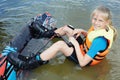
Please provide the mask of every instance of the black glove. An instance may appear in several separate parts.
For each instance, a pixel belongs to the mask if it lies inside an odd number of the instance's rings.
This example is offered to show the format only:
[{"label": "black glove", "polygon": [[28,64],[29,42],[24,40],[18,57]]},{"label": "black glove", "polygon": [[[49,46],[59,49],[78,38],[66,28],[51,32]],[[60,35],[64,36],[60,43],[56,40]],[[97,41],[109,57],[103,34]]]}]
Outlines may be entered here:
[{"label": "black glove", "polygon": [[40,38],[44,38],[42,37],[47,38],[51,38],[54,34],[55,36],[55,32],[54,32],[56,29],[57,28],[53,29],[44,31],[41,29],[36,28],[38,27],[30,27],[31,34],[33,38],[38,38],[36,39]]},{"label": "black glove", "polygon": [[41,33],[41,37],[50,38],[54,35],[56,35],[57,36],[55,32],[54,32],[57,28],[54,29],[46,31],[42,34]]}]

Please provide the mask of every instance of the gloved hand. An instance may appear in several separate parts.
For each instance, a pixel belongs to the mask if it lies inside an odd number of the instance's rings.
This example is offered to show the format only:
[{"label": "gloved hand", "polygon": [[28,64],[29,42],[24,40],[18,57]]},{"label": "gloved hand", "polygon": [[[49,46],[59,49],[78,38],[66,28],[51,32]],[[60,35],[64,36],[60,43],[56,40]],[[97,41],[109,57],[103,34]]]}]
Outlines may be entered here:
[{"label": "gloved hand", "polygon": [[55,35],[57,38],[57,35],[54,31],[58,28],[56,28],[46,31],[40,35],[42,36],[40,37],[50,38]]},{"label": "gloved hand", "polygon": [[17,48],[9,47],[11,46],[6,46],[2,52],[2,55],[7,55],[11,52],[17,52]]}]

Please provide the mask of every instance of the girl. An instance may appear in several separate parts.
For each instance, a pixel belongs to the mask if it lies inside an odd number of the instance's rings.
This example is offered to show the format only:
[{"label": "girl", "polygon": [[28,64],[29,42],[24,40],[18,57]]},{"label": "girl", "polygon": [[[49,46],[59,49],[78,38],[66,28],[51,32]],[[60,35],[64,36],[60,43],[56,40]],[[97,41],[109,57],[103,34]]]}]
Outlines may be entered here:
[{"label": "girl", "polygon": [[[70,26],[67,26],[67,25],[56,30],[55,29],[55,33],[61,35],[59,36],[67,35],[69,39],[69,42],[71,42],[73,46],[71,47],[70,47],[63,41],[59,41],[55,43],[50,47],[46,50],[44,51],[39,55],[34,56],[29,62],[25,62],[19,59],[15,61],[13,57],[14,57],[14,54],[10,54],[8,58],[8,60],[17,66],[23,69],[25,69],[34,68],[31,66],[35,65],[39,64],[39,65],[43,64],[47,61],[54,57],[57,53],[59,51],[60,51],[69,59],[80,65],[82,67],[86,66],[87,65],[93,65],[97,64],[102,61],[108,52],[112,45],[112,43],[115,39],[116,37],[116,33],[117,33],[115,28],[113,27],[111,18],[111,14],[109,9],[103,6],[99,6],[92,12],[91,17],[91,21],[92,25],[88,31],[88,32],[82,29],[75,29]],[[79,38],[78,37],[82,34],[86,37],[85,41],[84,41]]]}]

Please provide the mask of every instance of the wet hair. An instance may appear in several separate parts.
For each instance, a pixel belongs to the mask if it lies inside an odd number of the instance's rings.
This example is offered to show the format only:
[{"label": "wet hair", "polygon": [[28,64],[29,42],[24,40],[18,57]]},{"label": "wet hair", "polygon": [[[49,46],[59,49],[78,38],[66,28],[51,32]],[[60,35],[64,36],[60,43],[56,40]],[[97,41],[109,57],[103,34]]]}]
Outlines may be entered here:
[{"label": "wet hair", "polygon": [[109,22],[108,26],[106,27],[110,27],[112,30],[113,28],[114,34],[113,40],[115,40],[117,35],[117,31],[113,25],[112,24],[112,15],[110,9],[104,6],[99,6],[92,12],[91,17],[92,18],[95,14],[100,13],[101,13],[101,14],[104,19],[105,20]]}]

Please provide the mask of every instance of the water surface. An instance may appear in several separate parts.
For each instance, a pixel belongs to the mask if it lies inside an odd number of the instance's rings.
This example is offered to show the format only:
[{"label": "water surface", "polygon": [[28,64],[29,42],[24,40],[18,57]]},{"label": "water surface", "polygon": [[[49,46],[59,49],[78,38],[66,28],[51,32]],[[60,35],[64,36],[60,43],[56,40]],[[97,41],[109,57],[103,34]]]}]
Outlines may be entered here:
[{"label": "water surface", "polygon": [[[57,28],[66,24],[70,24],[74,26],[76,28],[82,28],[87,30],[90,26],[90,15],[92,11],[96,6],[103,5],[109,7],[112,12],[113,16],[113,23],[114,25],[117,29],[119,34],[120,34],[120,1],[118,0],[0,0],[0,47],[1,52],[3,48],[4,47],[8,44],[9,40],[13,38],[19,31],[29,20],[31,18],[40,13],[46,12],[47,11],[51,13],[57,20]],[[86,67],[82,69],[81,69],[71,62],[65,59],[65,57],[63,56],[58,57],[50,61],[50,63],[46,65],[44,65],[32,71],[31,74],[27,75],[26,76],[25,80],[49,80],[47,79],[54,80],[120,80],[120,76],[119,78],[120,72],[120,68],[119,70],[120,64],[119,65],[120,61],[119,55],[120,56],[119,52],[120,46],[120,39],[119,35],[116,41],[114,43],[110,53],[104,61],[103,59],[103,62],[95,66],[91,67]]]}]

